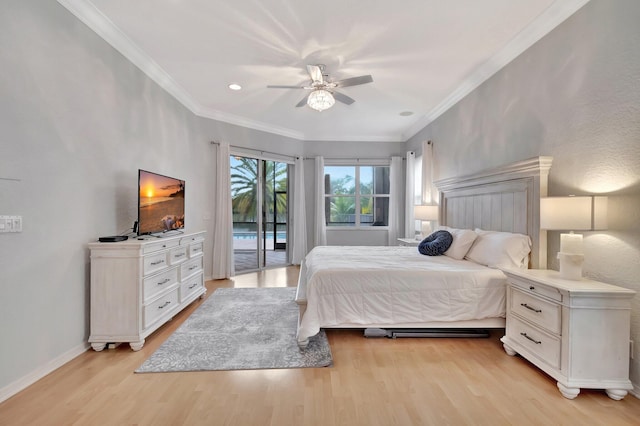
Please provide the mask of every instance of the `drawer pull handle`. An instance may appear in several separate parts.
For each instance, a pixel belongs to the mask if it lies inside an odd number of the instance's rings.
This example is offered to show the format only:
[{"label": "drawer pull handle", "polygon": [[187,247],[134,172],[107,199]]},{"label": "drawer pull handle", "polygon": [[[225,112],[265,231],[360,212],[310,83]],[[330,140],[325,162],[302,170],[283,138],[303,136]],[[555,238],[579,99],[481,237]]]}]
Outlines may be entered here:
[{"label": "drawer pull handle", "polygon": [[533,291],[534,289],[535,291],[535,287],[534,286],[530,286],[529,289]]},{"label": "drawer pull handle", "polygon": [[164,260],[158,260],[160,261],[152,262],[151,261],[151,266],[154,266],[164,263]]},{"label": "drawer pull handle", "polygon": [[189,268],[189,271],[191,271],[198,268],[198,266],[193,266]]},{"label": "drawer pull handle", "polygon": [[170,278],[165,278],[162,282],[158,282],[157,285],[162,285],[172,280],[168,279]]},{"label": "drawer pull handle", "polygon": [[158,309],[162,309],[169,305],[171,303],[170,301],[166,301],[163,305],[158,307]]},{"label": "drawer pull handle", "polygon": [[180,254],[176,254],[175,257],[177,258],[185,256],[185,253],[178,253]]},{"label": "drawer pull handle", "polygon": [[192,289],[198,285],[199,284],[196,283],[192,284],[192,285],[188,287],[188,289]]},{"label": "drawer pull handle", "polygon": [[523,332],[519,333],[527,339],[535,343],[536,344],[540,344],[543,342],[539,341],[538,341],[527,335],[527,334]]},{"label": "drawer pull handle", "polygon": [[534,308],[525,303],[521,303],[521,306],[525,307],[525,308],[535,312],[537,313],[541,313],[542,311],[542,310]]}]

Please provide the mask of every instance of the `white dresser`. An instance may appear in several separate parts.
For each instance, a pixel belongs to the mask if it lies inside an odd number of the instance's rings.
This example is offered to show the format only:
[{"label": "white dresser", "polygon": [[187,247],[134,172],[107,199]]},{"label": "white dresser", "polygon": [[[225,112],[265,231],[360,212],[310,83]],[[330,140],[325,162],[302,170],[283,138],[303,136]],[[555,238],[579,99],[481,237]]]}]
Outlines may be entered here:
[{"label": "white dresser", "polygon": [[605,389],[610,399],[621,400],[633,386],[629,379],[630,345],[630,303],[635,291],[586,279],[573,281],[560,278],[558,271],[546,270],[509,270],[504,272],[508,276],[506,334],[501,340],[507,354],[512,355],[518,353],[556,380],[558,388],[564,397],[572,399],[578,395],[581,388]]},{"label": "white dresser", "polygon": [[203,250],[205,231],[159,238],[131,239],[122,242],[104,243],[89,243],[91,260],[90,319],[90,332],[89,341],[95,351],[102,351],[108,343],[118,343],[127,342],[135,352],[144,346],[145,338],[197,298],[204,296]]}]

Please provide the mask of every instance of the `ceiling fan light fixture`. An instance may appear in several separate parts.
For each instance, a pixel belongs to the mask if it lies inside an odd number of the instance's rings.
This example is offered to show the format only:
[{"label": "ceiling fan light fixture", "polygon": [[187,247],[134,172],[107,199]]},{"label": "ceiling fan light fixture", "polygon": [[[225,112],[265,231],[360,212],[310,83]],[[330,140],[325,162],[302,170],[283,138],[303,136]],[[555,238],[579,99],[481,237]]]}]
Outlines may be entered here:
[{"label": "ceiling fan light fixture", "polygon": [[307,103],[309,107],[320,112],[327,109],[332,107],[335,103],[335,100],[332,94],[326,90],[322,89],[316,89],[310,93],[307,99]]}]

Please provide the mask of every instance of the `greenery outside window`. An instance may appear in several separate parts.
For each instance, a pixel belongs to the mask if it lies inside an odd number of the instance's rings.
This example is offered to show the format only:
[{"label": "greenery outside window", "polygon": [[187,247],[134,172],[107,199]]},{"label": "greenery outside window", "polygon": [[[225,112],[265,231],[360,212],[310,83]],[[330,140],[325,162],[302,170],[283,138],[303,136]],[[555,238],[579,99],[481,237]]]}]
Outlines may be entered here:
[{"label": "greenery outside window", "polygon": [[325,218],[327,226],[355,227],[388,226],[390,184],[389,179],[390,167],[386,165],[333,165],[324,167],[325,183]]}]

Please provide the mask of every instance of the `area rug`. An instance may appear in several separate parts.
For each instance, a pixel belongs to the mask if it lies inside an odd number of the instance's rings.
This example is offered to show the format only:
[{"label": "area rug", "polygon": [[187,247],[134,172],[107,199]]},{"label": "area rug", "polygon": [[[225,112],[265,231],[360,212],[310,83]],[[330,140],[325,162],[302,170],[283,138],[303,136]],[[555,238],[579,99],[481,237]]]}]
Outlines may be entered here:
[{"label": "area rug", "polygon": [[332,356],[326,334],[322,331],[311,339],[307,349],[300,349],[297,345],[296,336],[298,307],[294,300],[296,288],[222,288],[215,291],[141,366],[135,373],[192,371],[270,369],[324,367],[332,365]]}]

